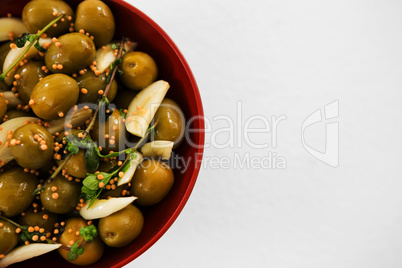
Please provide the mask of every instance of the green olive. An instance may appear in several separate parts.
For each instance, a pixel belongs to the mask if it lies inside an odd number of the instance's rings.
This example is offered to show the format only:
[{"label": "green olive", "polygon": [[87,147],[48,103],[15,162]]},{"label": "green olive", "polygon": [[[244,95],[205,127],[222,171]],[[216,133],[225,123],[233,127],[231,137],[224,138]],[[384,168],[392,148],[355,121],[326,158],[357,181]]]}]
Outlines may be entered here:
[{"label": "green olive", "polygon": [[0,210],[4,216],[11,217],[19,214],[26,210],[32,202],[35,196],[32,194],[37,187],[38,183],[38,178],[34,175],[30,173],[24,172],[23,168],[17,167],[6,171],[0,175]]},{"label": "green olive", "polygon": [[3,96],[0,96],[0,119],[6,114],[7,110],[7,104]]},{"label": "green olive", "polygon": [[52,232],[54,228],[54,226],[58,219],[56,214],[50,212],[45,210],[40,209],[37,207],[35,208],[31,206],[30,208],[23,213],[18,217],[17,221],[20,225],[31,226],[40,226],[38,227],[43,228],[48,232]]},{"label": "green olive", "polygon": [[173,141],[175,148],[181,143],[184,137],[185,123],[184,115],[177,103],[170,99],[165,98],[158,109],[154,117],[155,122],[157,121],[158,123],[155,128],[155,140],[162,140]]},{"label": "green olive", "polygon": [[10,88],[6,83],[4,80],[2,81],[0,81],[0,92],[8,91]]},{"label": "green olive", "polygon": [[98,226],[99,233],[102,240],[105,244],[111,247],[121,247],[125,246],[131,242],[138,237],[142,230],[144,222],[144,218],[141,212],[138,208],[131,204],[119,211],[114,213],[111,215],[100,219]]},{"label": "green olive", "polygon": [[107,158],[102,158],[99,164],[98,171],[103,172],[109,173],[110,171],[118,165],[118,160],[115,159],[111,160]]},{"label": "green olive", "polygon": [[137,94],[139,92],[131,90],[124,87],[123,88],[119,87],[115,98],[113,102],[119,109],[128,109],[129,106],[131,102]]},{"label": "green olive", "polygon": [[91,137],[98,145],[102,147],[102,153],[108,154],[111,151],[120,151],[125,149],[126,134],[126,130],[124,122],[119,110],[114,109],[112,115],[105,121],[107,122],[102,123],[97,120],[92,131],[90,133]]},{"label": "green olive", "polygon": [[[85,178],[87,173],[89,173],[89,172],[86,167],[85,156],[85,151],[81,149],[76,155],[72,155],[70,159],[68,160],[64,166],[64,170],[65,168],[68,174],[74,177],[81,178]],[[63,162],[63,160],[56,160],[56,164],[60,166]]]},{"label": "green olive", "polygon": [[22,15],[22,19],[28,31],[35,34],[39,31],[43,29],[47,24],[57,18],[57,16],[64,15],[64,21],[57,21],[57,27],[50,27],[46,32],[49,37],[59,36],[63,34],[68,32],[70,24],[73,20],[74,15],[73,11],[69,5],[63,1],[48,0],[45,5],[42,1],[31,1],[27,3],[24,7]]},{"label": "green olive", "polygon": [[41,68],[45,65],[41,62],[30,61],[26,64],[25,64],[17,69],[16,74],[22,76],[16,81],[17,83],[16,88],[18,93],[21,100],[25,105],[29,102],[32,91],[41,78],[45,77],[46,75],[45,71]]},{"label": "green olive", "polygon": [[[76,155],[72,155],[69,160],[68,160],[64,166],[64,169],[68,172],[66,173],[74,177],[81,178],[85,178],[87,173],[89,173],[89,172],[86,168],[85,156],[85,152],[82,148]],[[61,133],[56,139],[56,141],[60,144],[65,136],[65,132]],[[72,129],[70,133],[77,137],[78,133],[82,133],[84,131],[76,129]],[[64,161],[62,160],[56,160],[56,164],[60,166]]]},{"label": "green olive", "polygon": [[97,47],[100,47],[109,43],[112,39],[114,35],[115,29],[115,22],[113,14],[109,7],[103,2],[98,0],[87,0],[80,3],[77,8],[76,14],[75,29],[77,32],[82,29],[94,36],[94,41]]},{"label": "green olive", "polygon": [[[93,73],[92,71],[88,71],[83,75],[76,78],[78,84],[80,89],[80,93],[78,103],[94,103],[98,100],[100,96],[98,92],[101,90],[105,90],[107,86],[107,78],[105,74],[102,74],[98,76]],[[116,80],[113,80],[112,85],[107,96],[108,100],[111,102],[113,101],[116,95],[118,87]]]},{"label": "green olive", "polygon": [[84,34],[78,33],[69,33],[59,37],[57,42],[53,42],[50,46],[48,50],[45,55],[45,62],[48,69],[54,73],[61,73],[71,75],[78,72],[92,64],[95,58],[96,51],[94,43],[91,38]]},{"label": "green olive", "polygon": [[35,117],[35,114],[31,113],[33,112],[28,112],[21,110],[14,109],[12,110],[7,110],[6,115],[8,120],[15,118],[22,117]]},{"label": "green olive", "polygon": [[12,139],[10,143],[10,150],[12,155],[18,164],[22,167],[30,169],[38,169],[46,165],[53,157],[53,147],[54,141],[52,136],[46,128],[37,124],[27,124],[18,128],[13,132]]},{"label": "green olive", "polygon": [[8,54],[11,49],[10,45],[11,43],[12,42],[7,42],[3,44],[0,47],[0,70],[3,70],[3,67],[5,59],[6,58]]},{"label": "green olive", "polygon": [[71,211],[76,208],[81,191],[81,184],[74,181],[70,181],[61,175],[59,173],[52,181],[46,185],[45,189],[41,191],[40,197],[43,207],[47,210],[54,213],[59,214],[63,214],[67,213]]},{"label": "green olive", "polygon": [[121,65],[121,68],[124,74],[120,77],[123,84],[130,89],[135,90],[140,90],[146,87],[156,80],[158,73],[157,66],[155,62],[151,56],[143,52],[136,51],[132,51],[124,55]]},{"label": "green olive", "polygon": [[[110,197],[124,197],[129,195],[129,188],[128,184],[124,184],[119,186],[113,185],[115,186],[111,185],[112,186],[110,190],[105,189],[107,190],[102,191],[99,197],[102,199],[106,199]],[[115,187],[117,188],[114,188]]]},{"label": "green olive", "polygon": [[[77,265],[84,266],[92,264],[99,260],[102,257],[104,249],[104,245],[99,237],[97,237],[91,242],[87,242],[83,245],[84,251],[82,255],[79,255],[77,259],[73,261],[68,260],[67,256],[69,252],[61,247],[58,250],[59,254],[65,259],[71,263]],[[66,221],[65,226],[65,230],[62,234],[59,239],[59,243],[66,247],[71,247],[71,242],[75,243],[78,241],[81,245],[83,242],[83,238],[81,235],[77,236],[76,234],[77,230],[79,232],[80,228],[88,226],[86,221],[81,218],[71,218]],[[71,229],[71,232],[68,231]]]},{"label": "green olive", "polygon": [[34,113],[41,118],[47,120],[52,120],[57,119],[67,114],[69,111],[77,102],[79,94],[79,88],[77,82],[72,78],[63,74],[54,74],[45,77],[36,85],[32,92],[31,97],[33,103],[31,106]]},{"label": "green olive", "polygon": [[138,166],[136,171],[132,179],[131,183],[130,192],[139,199],[134,202],[141,206],[148,206],[156,204],[160,202],[168,193],[172,187],[174,180],[174,175],[172,169],[165,163],[161,161],[152,159],[146,159]]},{"label": "green olive", "polygon": [[14,226],[10,223],[4,220],[0,220],[0,254],[6,254],[12,250],[18,243],[18,236],[16,232],[15,233],[16,227]]}]

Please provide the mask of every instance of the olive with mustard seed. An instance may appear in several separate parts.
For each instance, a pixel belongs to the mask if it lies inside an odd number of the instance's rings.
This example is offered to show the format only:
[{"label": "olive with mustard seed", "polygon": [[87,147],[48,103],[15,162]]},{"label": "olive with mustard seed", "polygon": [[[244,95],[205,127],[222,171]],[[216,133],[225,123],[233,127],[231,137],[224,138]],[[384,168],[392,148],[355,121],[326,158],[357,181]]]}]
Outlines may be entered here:
[{"label": "olive with mustard seed", "polygon": [[6,115],[8,120],[15,118],[22,117],[35,117],[35,116],[32,112],[28,112],[21,110],[13,109],[11,110],[7,110]]},{"label": "olive with mustard seed", "polygon": [[69,33],[58,37],[57,42],[53,42],[48,49],[45,55],[45,62],[47,67],[51,72],[56,73],[61,73],[69,75],[76,73],[92,64],[95,58],[96,51],[94,41],[93,43],[92,39],[84,34],[78,33]]},{"label": "olive with mustard seed", "polygon": [[57,215],[48,211],[40,209],[38,204],[35,203],[36,207],[31,206],[30,208],[25,211],[17,218],[17,222],[21,225],[30,226],[40,226],[38,227],[43,228],[48,232],[52,232],[56,223],[58,219]]},{"label": "olive with mustard seed", "polygon": [[6,254],[10,252],[18,243],[18,236],[16,232],[15,233],[16,227],[7,221],[3,220],[0,220],[0,254]]},{"label": "olive with mustard seed", "polygon": [[159,160],[151,159],[146,159],[138,166],[131,181],[130,193],[139,198],[134,202],[141,206],[150,206],[159,203],[169,192],[173,185],[174,181],[174,175],[172,169],[164,162]]},{"label": "olive with mustard seed", "polygon": [[31,94],[31,98],[30,102],[33,112],[39,117],[46,120],[54,120],[66,115],[77,102],[79,94],[79,88],[77,82],[69,76],[62,74],[54,74],[45,77],[36,85]]},{"label": "olive with mustard seed", "polygon": [[128,109],[129,106],[131,102],[138,93],[138,91],[134,91],[129,89],[125,87],[121,87],[119,84],[119,88],[117,92],[117,93],[113,102],[118,108],[123,109]]},{"label": "olive with mustard seed", "polygon": [[45,189],[41,191],[40,198],[41,202],[44,208],[49,211],[58,214],[63,214],[68,213],[74,209],[78,203],[78,201],[81,191],[81,184],[77,182],[69,180],[59,174],[52,181],[46,185]]},{"label": "olive with mustard seed", "polygon": [[[95,103],[99,99],[101,95],[99,93],[100,90],[105,91],[107,85],[107,79],[106,74],[101,74],[97,76],[93,71],[87,71],[84,75],[76,77],[76,80],[80,89],[80,93],[78,103]],[[112,84],[107,96],[108,100],[111,102],[113,101],[116,95],[118,89],[118,85],[115,79],[114,81],[113,79]]]},{"label": "olive with mustard seed", "polygon": [[143,52],[137,51],[132,51],[125,54],[122,60],[120,67],[123,73],[120,77],[120,79],[124,85],[128,88],[132,90],[140,90],[146,87],[156,80],[158,73],[157,65],[152,57],[148,54]]},{"label": "olive with mustard seed", "polygon": [[44,127],[37,124],[27,124],[18,128],[13,132],[11,141],[10,142],[10,151],[12,155],[16,161],[21,167],[31,169],[38,169],[46,165],[53,157],[53,145],[54,141],[52,136],[48,130]]},{"label": "olive with mustard seed", "polygon": [[69,251],[61,247],[58,250],[59,254],[66,260],[75,265],[84,266],[92,264],[99,260],[102,257],[104,249],[104,245],[98,235],[95,239],[91,242],[86,241],[83,245],[84,239],[79,233],[79,230],[83,227],[88,227],[87,221],[81,218],[71,218],[65,221],[65,231],[61,235],[58,241],[60,243],[65,247],[70,247],[78,241],[78,245],[84,249],[83,254],[78,256],[76,260],[69,260],[67,256],[68,256]]},{"label": "olive with mustard seed", "polygon": [[[68,175],[79,178],[85,178],[87,173],[89,173],[89,172],[86,167],[85,156],[85,151],[81,148],[78,153],[79,154],[72,155],[69,160],[68,160],[64,166],[64,168],[66,171]],[[63,162],[65,160],[56,160],[57,165],[60,166]]]},{"label": "olive with mustard seed", "polygon": [[[89,172],[86,167],[85,155],[85,151],[84,149],[80,149],[78,153],[74,155],[72,155],[68,161],[64,164],[64,170],[65,168],[67,174],[74,177],[81,178],[85,178],[87,173],[89,173]],[[82,130],[72,129],[70,133],[76,137],[77,137],[78,134],[83,132]],[[65,137],[65,133],[63,133],[57,137],[58,138],[56,140],[60,145]],[[55,161],[58,166],[60,166],[65,161],[60,158]]]},{"label": "olive with mustard seed", "polygon": [[27,209],[33,201],[35,196],[32,194],[37,187],[38,183],[38,178],[34,175],[30,173],[26,172],[20,167],[16,167],[6,171],[0,175],[0,211],[4,216],[8,217],[12,217],[17,215],[21,213]]},{"label": "olive with mustard seed", "polygon": [[111,247],[122,247],[127,245],[135,239],[136,239],[141,232],[144,224],[144,218],[141,211],[136,207],[131,204],[123,209],[99,220],[98,228],[100,236],[103,242],[107,245]]},{"label": "olive with mustard seed", "polygon": [[113,112],[108,119],[104,122],[99,122],[99,120],[96,121],[93,128],[90,133],[91,137],[97,144],[97,145],[102,147],[102,152],[109,153],[109,151],[121,151],[125,149],[126,141],[126,130],[124,122],[119,110],[114,108]]},{"label": "olive with mustard seed", "polygon": [[36,85],[42,78],[46,76],[46,74],[42,67],[45,66],[43,62],[30,61],[17,69],[16,74],[18,78],[16,81],[16,88],[20,98],[24,105],[28,105],[32,91]]},{"label": "olive with mustard seed", "polygon": [[72,9],[66,2],[62,1],[51,0],[47,0],[45,4],[40,1],[31,1],[27,3],[24,7],[22,14],[22,20],[27,29],[30,33],[35,34],[39,31],[43,29],[48,23],[56,19],[59,15],[64,15],[64,20],[60,20],[56,23],[56,27],[50,27],[46,32],[49,37],[58,36],[68,32],[70,24],[73,20],[74,13]]},{"label": "olive with mustard seed", "polygon": [[77,31],[83,30],[93,36],[94,36],[94,41],[97,47],[103,46],[111,42],[114,35],[115,29],[115,22],[113,14],[109,7],[103,2],[99,0],[87,0],[81,2],[78,6],[76,12],[75,30]]}]

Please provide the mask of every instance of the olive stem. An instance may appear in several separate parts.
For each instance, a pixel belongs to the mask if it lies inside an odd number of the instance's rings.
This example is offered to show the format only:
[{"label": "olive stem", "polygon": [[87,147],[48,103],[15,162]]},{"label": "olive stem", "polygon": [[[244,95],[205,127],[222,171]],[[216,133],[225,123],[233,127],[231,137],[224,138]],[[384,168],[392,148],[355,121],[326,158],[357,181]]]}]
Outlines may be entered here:
[{"label": "olive stem", "polygon": [[7,75],[25,56],[25,55],[29,50],[39,39],[47,30],[60,20],[63,16],[64,15],[62,15],[57,18],[44,27],[40,32],[36,34],[34,39],[33,42],[30,42],[26,49],[23,52],[19,58],[6,70],[0,75],[0,81],[2,81]]},{"label": "olive stem", "polygon": [[[95,124],[96,118],[99,112],[100,105],[101,101],[100,101],[95,111],[92,119],[90,123],[84,132],[83,140],[85,138],[86,138],[94,124]],[[109,92],[113,81],[114,81],[115,75],[117,71],[117,67],[113,69],[113,70],[111,78],[102,96],[103,98],[107,98],[107,96]],[[125,39],[124,37],[121,41],[119,50],[116,56],[116,59],[119,59],[121,57],[123,50]]]},{"label": "olive stem", "polygon": [[72,156],[72,154],[69,154],[64,160],[61,165],[57,168],[51,176],[50,179],[54,179],[58,174],[64,167],[65,165]]},{"label": "olive stem", "polygon": [[[61,245],[60,248],[67,251],[71,251],[71,247],[66,247],[68,246]],[[84,240],[78,247],[78,248],[84,246],[86,242],[85,238]]]},{"label": "olive stem", "polygon": [[[109,83],[106,88],[103,95],[105,97],[107,96],[110,90],[111,86],[116,74],[118,67],[116,66],[113,70],[112,75],[110,79]],[[122,55],[123,50],[125,41],[125,38],[123,37],[120,43],[119,51],[118,52],[116,56],[116,59],[119,59]]]},{"label": "olive stem", "polygon": [[20,227],[22,226],[17,223],[5,217],[1,216],[0,215],[0,219],[8,222],[18,228],[22,228]]}]

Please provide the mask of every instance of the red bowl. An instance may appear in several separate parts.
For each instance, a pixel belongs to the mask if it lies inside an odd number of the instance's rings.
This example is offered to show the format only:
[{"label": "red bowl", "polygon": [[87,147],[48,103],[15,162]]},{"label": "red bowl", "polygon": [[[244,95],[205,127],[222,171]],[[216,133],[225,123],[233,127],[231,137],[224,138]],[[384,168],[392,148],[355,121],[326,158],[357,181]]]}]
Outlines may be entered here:
[{"label": "red bowl", "polygon": [[[143,253],[155,243],[170,227],[181,212],[191,193],[197,178],[203,153],[204,135],[203,109],[197,85],[193,75],[187,63],[177,47],[165,32],[152,20],[136,8],[121,0],[104,0],[114,13],[117,27],[115,39],[119,39],[123,36],[128,37],[139,44],[137,50],[149,53],[156,60],[160,73],[158,78],[168,81],[171,86],[168,96],[176,101],[182,108],[191,129],[196,130],[188,132],[188,137],[175,152],[175,156],[184,158],[190,161],[187,171],[174,166],[175,182],[170,194],[160,203],[144,210],[145,225],[141,234],[137,239],[127,246],[122,248],[108,248],[99,262],[86,267],[121,267],[132,261]],[[76,267],[61,258],[56,251],[15,265],[11,267],[53,267],[56,263],[58,268],[67,267]],[[29,0],[1,0],[0,16],[3,17],[10,13],[15,17],[20,17],[23,7]],[[81,0],[66,0],[74,10]]]}]

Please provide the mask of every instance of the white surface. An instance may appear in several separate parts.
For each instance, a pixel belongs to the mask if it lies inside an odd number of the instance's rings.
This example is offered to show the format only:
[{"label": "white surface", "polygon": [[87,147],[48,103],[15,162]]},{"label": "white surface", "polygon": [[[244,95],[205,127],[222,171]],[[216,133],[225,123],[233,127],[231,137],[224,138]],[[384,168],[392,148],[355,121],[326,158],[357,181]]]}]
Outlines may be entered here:
[{"label": "white surface", "polygon": [[[182,214],[169,230],[153,247],[127,267],[198,267],[355,268],[402,268],[402,182],[401,178],[402,124],[401,88],[402,84],[402,27],[401,18],[402,2],[394,0],[341,0],[337,1],[297,0],[272,1],[252,0],[246,1],[140,0],[130,2],[152,18],[170,35],[185,56],[196,77],[202,97],[206,116],[212,123],[212,133],[207,134],[206,142],[224,143],[229,138],[228,134],[215,132],[229,125],[217,115],[226,115],[232,118],[236,127],[241,122],[236,118],[238,101],[242,104],[243,127],[248,117],[259,114],[271,121],[271,117],[284,115],[288,118],[278,124],[276,149],[271,144],[272,135],[268,133],[252,134],[249,139],[256,144],[271,143],[268,149],[254,149],[246,143],[245,138],[235,135],[235,148],[211,146],[205,150],[206,166],[202,168],[194,191]],[[339,135],[339,167],[333,168],[312,157],[303,147],[301,141],[301,128],[305,119],[315,111],[337,99],[339,103]],[[286,160],[286,170],[232,167],[236,155],[265,156],[272,151]],[[316,124],[305,130],[306,143],[313,148],[325,148],[325,124]],[[230,167],[217,168],[209,162],[212,157],[231,159]],[[261,122],[254,122],[254,127],[264,127]]]}]

